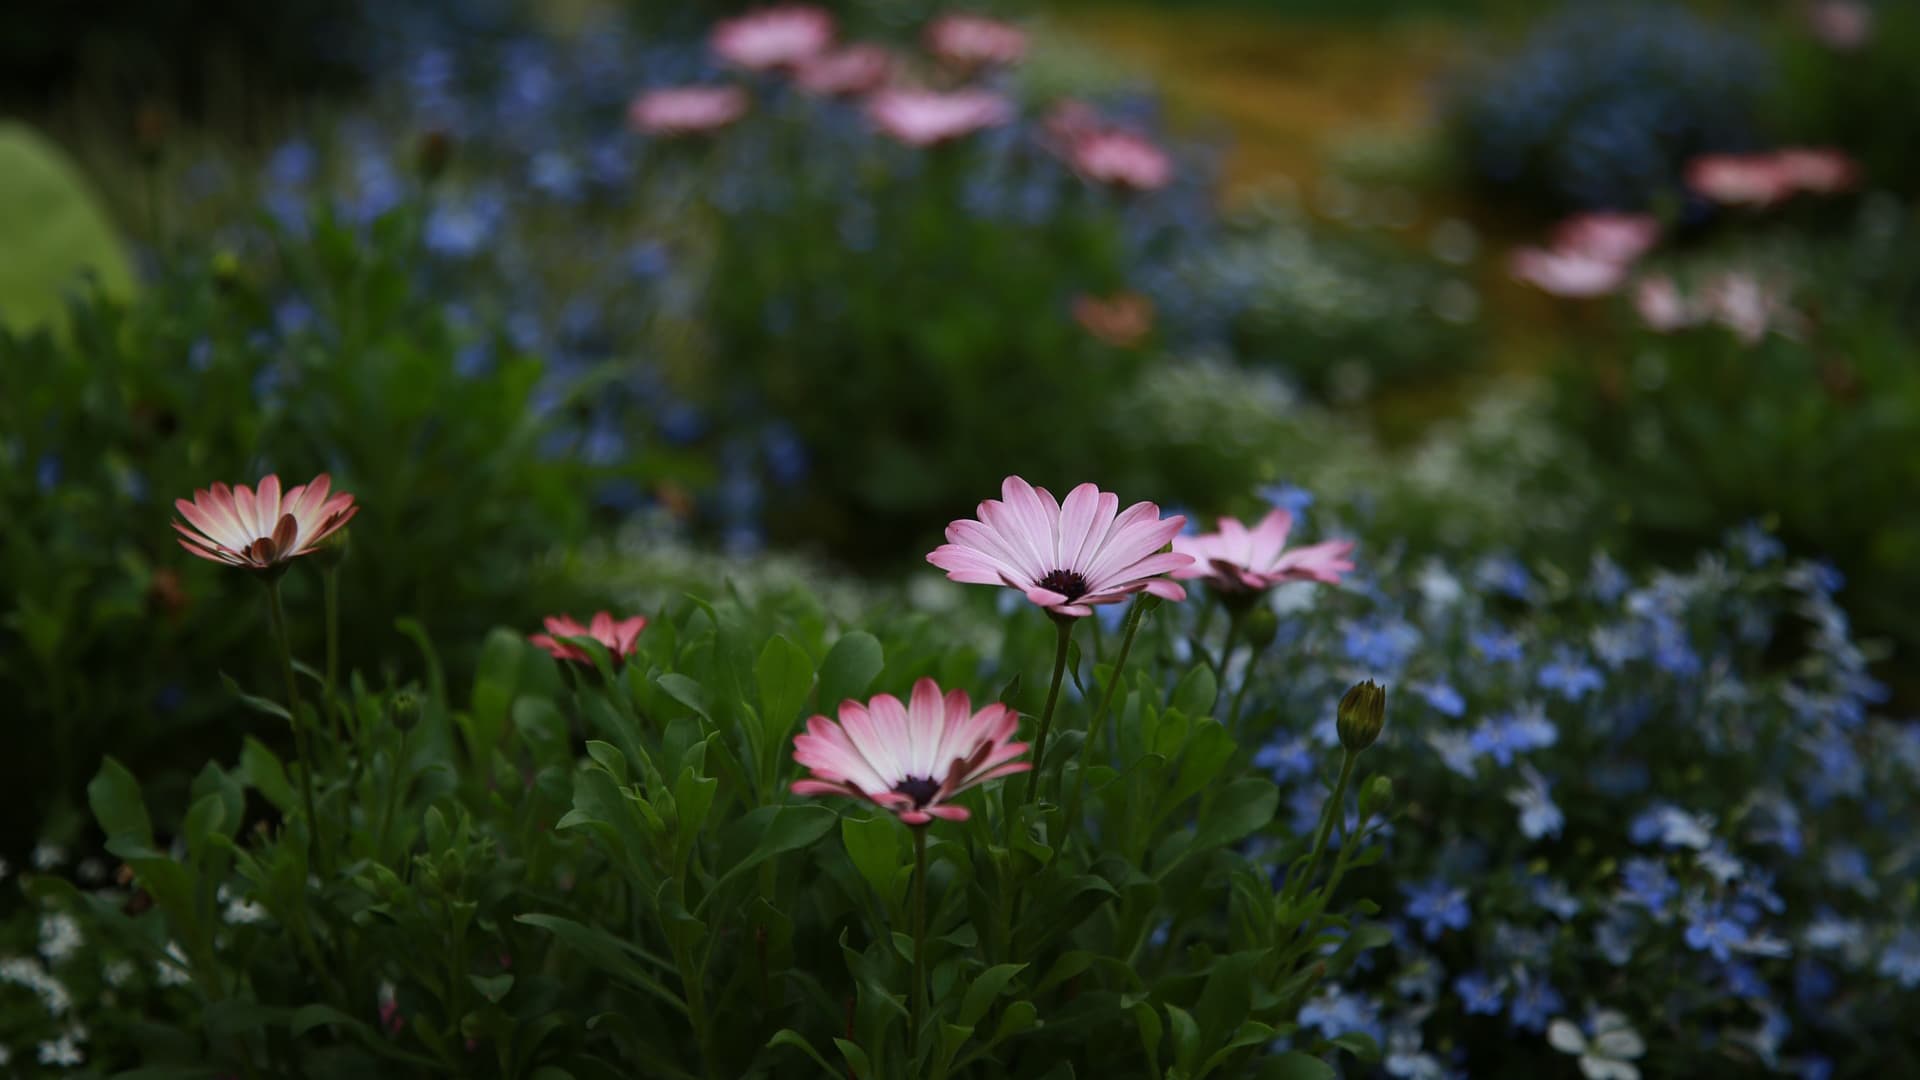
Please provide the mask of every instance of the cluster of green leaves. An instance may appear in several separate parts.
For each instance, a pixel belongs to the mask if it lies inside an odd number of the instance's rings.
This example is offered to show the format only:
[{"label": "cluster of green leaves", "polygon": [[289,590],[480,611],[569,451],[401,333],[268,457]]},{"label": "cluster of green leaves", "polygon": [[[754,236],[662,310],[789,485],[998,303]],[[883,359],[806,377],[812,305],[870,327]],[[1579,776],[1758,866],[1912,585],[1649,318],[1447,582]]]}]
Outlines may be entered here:
[{"label": "cluster of green leaves", "polygon": [[[1334,888],[1302,888],[1306,841],[1273,820],[1280,797],[1220,724],[1214,670],[1173,663],[1151,643],[1119,674],[1098,644],[1074,648],[1071,697],[1029,803],[997,784],[965,794],[970,820],[932,825],[926,841],[926,962],[932,1011],[912,1031],[914,835],[891,815],[852,800],[806,801],[789,795],[791,736],[809,712],[931,676],[947,687],[976,685],[984,661],[923,614],[889,614],[855,629],[832,621],[805,592],[753,602],[687,600],[657,615],[624,663],[585,640],[593,664],[560,663],[508,630],[489,635],[465,703],[456,707],[418,624],[402,625],[422,645],[425,678],[406,687],[332,686],[312,670],[315,819],[302,812],[300,768],[252,737],[195,777],[186,813],[158,828],[134,774],[110,758],[88,790],[110,854],[130,867],[132,886],[85,891],[50,876],[31,879],[31,892],[80,918],[94,947],[188,975],[80,1006],[96,1067],[183,1078],[228,1075],[540,1077],[854,1075],[1069,1077],[1079,1075],[1330,1077],[1329,1044],[1293,1027],[1307,996],[1389,935],[1327,906]],[[1040,689],[1028,658],[1052,652],[1053,626],[1034,613],[1013,621],[998,667],[1009,704],[1031,708]],[[1331,876],[1378,858],[1363,829],[1343,845]],[[1114,678],[1112,721],[1088,743],[1085,722]],[[271,724],[293,719],[278,703],[245,698]],[[1338,1044],[1368,1057],[1378,1051],[1362,1036]],[[144,1018],[137,1031],[113,1021],[131,1007]],[[1293,887],[1276,892],[1274,874],[1290,862]],[[1269,1045],[1288,1036],[1299,1049],[1275,1055]]]},{"label": "cluster of green leaves", "polygon": [[[399,604],[452,641],[475,641],[492,624],[529,620],[563,588],[537,557],[581,533],[587,521],[578,492],[584,469],[540,450],[552,420],[535,407],[544,365],[507,351],[486,379],[464,376],[457,358],[463,339],[411,281],[412,224],[402,212],[363,232],[324,219],[245,261],[231,254],[177,259],[138,299],[124,304],[96,296],[76,304],[60,333],[0,334],[0,511],[9,526],[0,545],[0,685],[23,740],[6,773],[9,857],[37,839],[40,815],[83,782],[103,746],[132,760],[194,769],[207,754],[184,735],[238,719],[213,677],[222,670],[249,681],[265,657],[253,641],[261,600],[250,580],[179,551],[168,528],[172,501],[217,482],[252,484],[270,470],[291,486],[330,470],[336,487],[382,509],[355,525],[341,637],[348,666],[375,670],[400,641],[385,618],[366,617]],[[317,608],[317,578],[296,574],[287,582],[293,605]],[[304,643],[319,640],[318,623],[304,623]],[[448,662],[465,671],[471,655],[455,651]]]}]

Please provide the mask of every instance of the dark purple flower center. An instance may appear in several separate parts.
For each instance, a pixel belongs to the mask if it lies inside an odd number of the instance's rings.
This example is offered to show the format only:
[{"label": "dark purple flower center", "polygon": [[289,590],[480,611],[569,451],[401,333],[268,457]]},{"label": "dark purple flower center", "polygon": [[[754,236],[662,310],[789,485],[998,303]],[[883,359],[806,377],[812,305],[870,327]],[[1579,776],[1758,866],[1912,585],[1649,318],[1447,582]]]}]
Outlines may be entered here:
[{"label": "dark purple flower center", "polygon": [[903,795],[912,800],[914,810],[924,808],[938,792],[941,786],[939,782],[929,777],[908,776],[896,784],[892,789],[894,793]]},{"label": "dark purple flower center", "polygon": [[1039,580],[1041,587],[1065,596],[1068,602],[1076,600],[1088,593],[1088,584],[1084,576],[1078,572],[1067,570],[1052,570]]}]

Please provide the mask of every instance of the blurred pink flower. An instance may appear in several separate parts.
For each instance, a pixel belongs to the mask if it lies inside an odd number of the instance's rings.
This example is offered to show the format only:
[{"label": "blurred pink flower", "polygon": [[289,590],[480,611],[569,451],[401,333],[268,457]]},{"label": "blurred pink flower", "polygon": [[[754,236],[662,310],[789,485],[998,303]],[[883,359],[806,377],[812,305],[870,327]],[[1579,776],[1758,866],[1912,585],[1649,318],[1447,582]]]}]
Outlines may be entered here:
[{"label": "blurred pink flower", "polygon": [[586,651],[559,638],[591,638],[605,647],[617,664],[637,651],[637,638],[649,621],[643,616],[637,615],[616,621],[609,612],[600,611],[584,626],[569,615],[548,616],[543,621],[548,633],[530,635],[528,641],[547,651],[557,659],[591,664],[591,657]]},{"label": "blurred pink flower", "polygon": [[1175,536],[1172,550],[1192,556],[1195,562],[1172,573],[1179,579],[1206,578],[1215,589],[1225,594],[1260,592],[1287,581],[1307,581],[1337,585],[1341,575],[1356,568],[1349,557],[1355,545],[1351,540],[1333,540],[1287,551],[1286,543],[1294,518],[1286,509],[1273,509],[1252,531],[1235,518],[1219,518],[1217,532],[1192,536]]},{"label": "blurred pink flower", "polygon": [[1874,19],[1872,7],[1858,0],[1815,0],[1807,9],[1808,25],[1816,39],[1836,50],[1849,51],[1863,46],[1871,37]]},{"label": "blurred pink flower", "polygon": [[833,18],[823,9],[807,5],[785,5],[754,10],[716,24],[710,33],[709,44],[714,53],[730,65],[755,71],[791,68],[826,50],[831,44],[834,32]]},{"label": "blurred pink flower", "polygon": [[1530,247],[1516,249],[1509,255],[1509,271],[1514,278],[1557,296],[1573,298],[1588,298],[1611,294],[1623,283],[1629,268],[1625,262],[1584,253]]},{"label": "blurred pink flower", "polygon": [[658,89],[643,93],[634,100],[629,109],[629,125],[635,130],[648,135],[674,136],[704,133],[722,128],[740,119],[748,109],[748,98],[745,90],[735,86],[683,86]]},{"label": "blurred pink flower", "polygon": [[1119,348],[1129,348],[1139,344],[1152,332],[1155,313],[1151,300],[1137,293],[1123,291],[1104,297],[1082,294],[1073,301],[1072,310],[1075,321],[1092,336],[1103,343]]},{"label": "blurred pink flower", "polygon": [[1657,333],[1670,333],[1694,324],[1697,320],[1692,309],[1671,277],[1664,275],[1650,275],[1640,279],[1635,286],[1633,294],[1634,306],[1643,323]]},{"label": "blurred pink flower", "polygon": [[1695,158],[1686,166],[1686,181],[1688,188],[1719,204],[1763,208],[1779,203],[1794,194],[1794,179],[1773,154],[1715,154]]},{"label": "blurred pink flower", "polygon": [[1088,103],[1075,99],[1063,99],[1052,107],[1042,121],[1042,127],[1052,148],[1063,157],[1069,156],[1072,145],[1079,137],[1097,132],[1101,127],[1101,120],[1096,110]]},{"label": "blurred pink flower", "polygon": [[390,1034],[397,1035],[405,1028],[405,1019],[400,1013],[397,1001],[387,997],[379,1002],[378,1009],[380,1025]]},{"label": "blurred pink flower", "polygon": [[1025,54],[1027,41],[1025,33],[1013,25],[976,15],[956,13],[941,16],[933,21],[926,30],[925,41],[928,50],[939,59],[964,69],[1017,63]]},{"label": "blurred pink flower", "polygon": [[1658,219],[1649,214],[1613,212],[1592,212],[1567,218],[1558,225],[1554,234],[1554,248],[1561,253],[1574,253],[1630,265],[1651,249],[1658,241],[1661,229]]},{"label": "blurred pink flower", "polygon": [[870,118],[883,133],[910,146],[927,147],[1008,122],[1013,114],[1012,104],[1004,97],[989,91],[974,89],[947,93],[913,89],[892,89],[879,91],[868,102],[867,110]]},{"label": "blurred pink flower", "polygon": [[925,826],[935,818],[964,822],[970,811],[949,801],[961,792],[989,780],[1029,770],[1031,762],[1016,760],[1028,750],[1027,744],[1013,741],[1019,715],[999,702],[973,712],[968,693],[954,689],[943,696],[933,678],[918,679],[905,706],[894,695],[876,695],[865,704],[849,699],[838,706],[838,723],[821,714],[809,719],[806,733],[795,737],[794,760],[811,771],[811,778],[794,781],[790,790],[799,795],[838,795],[867,800],[896,815],[905,825]]},{"label": "blurred pink flower", "polygon": [[1701,303],[1706,313],[1714,320],[1731,331],[1745,344],[1752,345],[1762,340],[1782,309],[1777,297],[1753,274],[1740,270],[1719,275],[1702,289]]},{"label": "blurred pink flower", "polygon": [[1014,475],[1004,480],[1001,500],[984,500],[978,507],[979,519],[955,520],[946,531],[947,542],[926,557],[957,582],[1001,585],[1022,591],[1028,600],[1057,617],[1090,616],[1094,605],[1114,603],[1141,591],[1175,601],[1185,598],[1185,588],[1163,576],[1193,562],[1189,555],[1162,550],[1186,522],[1184,516],[1161,518],[1156,504],[1142,501],[1120,512],[1118,498],[1088,482],[1073,488],[1062,505],[1045,488],[1036,488]]},{"label": "blurred pink flower", "polygon": [[1090,181],[1138,191],[1153,191],[1164,187],[1171,181],[1173,173],[1171,159],[1160,147],[1140,134],[1122,129],[1108,128],[1082,133],[1069,142],[1069,160],[1074,169]]},{"label": "blurred pink flower", "polygon": [[359,510],[351,493],[330,493],[331,476],[323,473],[308,484],[296,486],[283,493],[278,475],[269,475],[259,482],[257,493],[244,484],[230,488],[222,482],[194,492],[194,500],[177,499],[174,506],[185,522],[173,521],[182,548],[202,559],[255,570],[272,570],[315,550],[319,544],[346,526]]},{"label": "blurred pink flower", "polygon": [[843,96],[863,94],[878,89],[889,81],[895,68],[895,59],[892,53],[882,46],[871,44],[854,44],[829,52],[821,53],[802,62],[795,74],[795,81],[804,91],[825,96]]},{"label": "blurred pink flower", "polygon": [[1794,189],[1814,194],[1836,194],[1851,190],[1858,182],[1858,165],[1841,151],[1825,148],[1789,148],[1777,151],[1774,156],[1776,165]]}]

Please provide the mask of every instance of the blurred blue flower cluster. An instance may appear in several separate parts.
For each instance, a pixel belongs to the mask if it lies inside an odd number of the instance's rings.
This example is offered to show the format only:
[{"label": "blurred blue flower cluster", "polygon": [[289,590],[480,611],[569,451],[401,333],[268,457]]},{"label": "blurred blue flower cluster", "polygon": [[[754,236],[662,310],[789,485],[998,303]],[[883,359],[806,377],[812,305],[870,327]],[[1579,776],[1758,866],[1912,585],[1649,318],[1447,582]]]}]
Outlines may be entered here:
[{"label": "blurred blue flower cluster", "polygon": [[1702,152],[1751,150],[1760,138],[1760,115],[1773,74],[1767,53],[1758,42],[1676,4],[1573,4],[1535,26],[1518,49],[1487,64],[1454,88],[1450,107],[1453,131],[1464,163],[1478,182],[1503,193],[1519,195],[1548,209],[1647,209],[1657,198],[1679,195],[1683,162]]}]

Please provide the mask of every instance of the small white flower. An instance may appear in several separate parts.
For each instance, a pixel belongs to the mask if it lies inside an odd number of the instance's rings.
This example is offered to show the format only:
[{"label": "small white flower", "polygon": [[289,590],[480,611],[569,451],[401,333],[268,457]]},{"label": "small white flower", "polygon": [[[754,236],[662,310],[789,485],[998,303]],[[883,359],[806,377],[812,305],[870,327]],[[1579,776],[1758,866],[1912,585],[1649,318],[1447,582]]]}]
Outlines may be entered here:
[{"label": "small white flower", "polygon": [[169,942],[165,949],[166,955],[174,962],[155,961],[156,982],[162,987],[189,986],[192,980],[187,968],[187,959],[177,942]]},{"label": "small white flower", "polygon": [[132,977],[136,970],[132,962],[124,958],[117,958],[103,965],[102,972],[102,978],[110,986],[116,988],[123,987]]},{"label": "small white flower", "polygon": [[1593,1033],[1591,1039],[1573,1022],[1565,1018],[1556,1018],[1550,1023],[1547,1034],[1549,1043],[1558,1050],[1577,1057],[1582,1072],[1590,1080],[1640,1080],[1640,1071],[1633,1061],[1645,1054],[1645,1043],[1623,1014],[1613,1010],[1598,1010],[1591,1017],[1589,1026]]},{"label": "small white flower", "polygon": [[259,923],[267,920],[268,914],[263,906],[251,900],[237,897],[227,902],[223,912],[223,917],[228,923],[242,925]]},{"label": "small white flower", "polygon": [[38,1047],[38,1059],[41,1064],[60,1066],[76,1066],[84,1063],[84,1055],[70,1037],[62,1035],[59,1039],[39,1042]]},{"label": "small white flower", "polygon": [[66,860],[67,854],[64,848],[48,842],[42,842],[33,849],[31,860],[36,870],[49,871],[59,866]]},{"label": "small white flower", "polygon": [[94,857],[88,857],[81,860],[76,867],[76,875],[81,882],[87,884],[96,884],[106,879],[108,871],[106,865],[101,859]]},{"label": "small white flower", "polygon": [[62,912],[54,912],[43,917],[39,924],[40,953],[51,963],[60,963],[85,943],[78,924],[71,916]]}]

